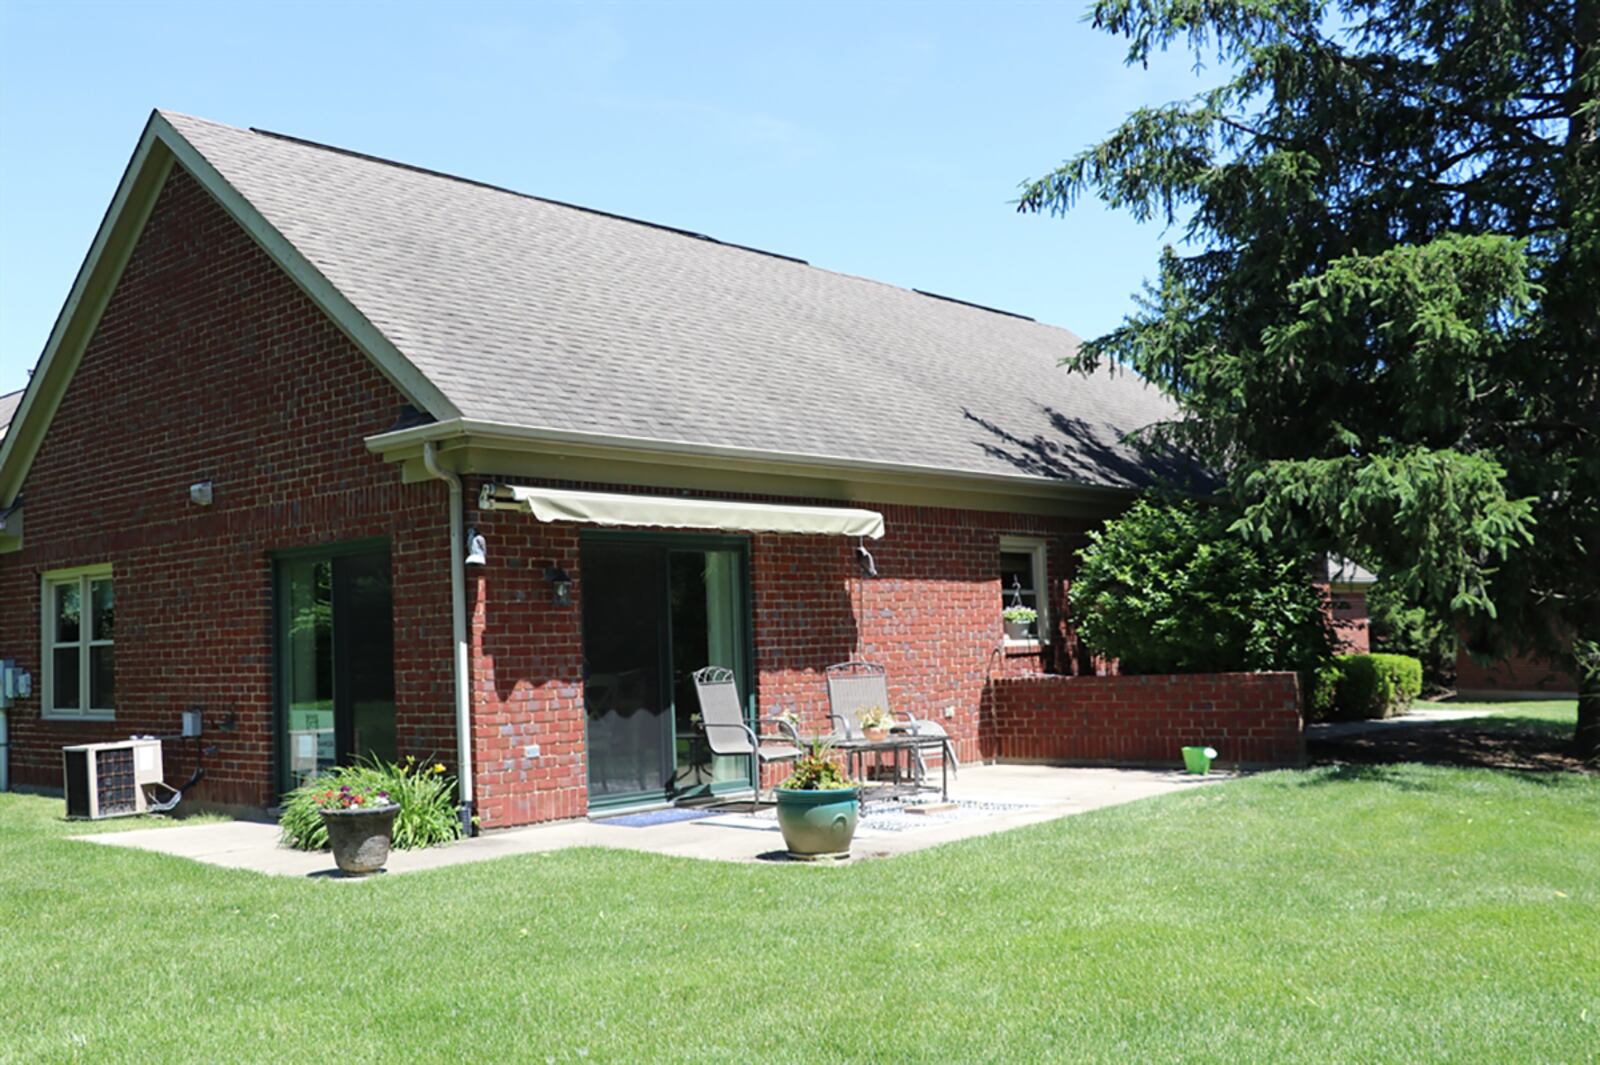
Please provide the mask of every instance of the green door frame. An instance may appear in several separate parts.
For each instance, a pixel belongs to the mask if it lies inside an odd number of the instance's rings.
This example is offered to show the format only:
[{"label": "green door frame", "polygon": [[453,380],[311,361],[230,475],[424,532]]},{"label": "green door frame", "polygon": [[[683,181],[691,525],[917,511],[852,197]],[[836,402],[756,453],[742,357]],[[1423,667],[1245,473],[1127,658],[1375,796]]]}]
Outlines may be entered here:
[{"label": "green door frame", "polygon": [[[580,558],[583,544],[588,542],[660,547],[667,555],[674,551],[732,550],[738,559],[739,574],[737,583],[742,611],[742,638],[737,642],[740,661],[731,665],[744,696],[746,721],[754,724],[758,704],[758,671],[755,667],[753,588],[750,569],[750,540],[747,536],[714,534],[588,530],[580,534]],[[657,620],[664,630],[660,646],[660,672],[664,703],[663,713],[671,727],[666,742],[675,767],[677,742],[675,686],[672,679],[671,584],[669,579],[662,584]],[[674,801],[678,798],[671,789],[673,774],[669,773],[667,793],[649,792],[614,795],[597,800],[590,797],[590,810],[603,810],[658,801]],[[749,790],[746,780],[713,783],[709,789],[712,795]],[[586,716],[585,746],[588,745]]]},{"label": "green door frame", "polygon": [[[289,680],[284,664],[287,642],[287,622],[288,574],[284,562],[309,559],[332,559],[336,557],[383,552],[392,559],[392,548],[388,537],[375,537],[282,549],[269,553],[272,587],[271,652],[273,707],[273,744],[272,777],[274,790],[281,798],[288,791],[288,724]],[[340,685],[340,668],[336,659],[334,675],[335,693]]]}]

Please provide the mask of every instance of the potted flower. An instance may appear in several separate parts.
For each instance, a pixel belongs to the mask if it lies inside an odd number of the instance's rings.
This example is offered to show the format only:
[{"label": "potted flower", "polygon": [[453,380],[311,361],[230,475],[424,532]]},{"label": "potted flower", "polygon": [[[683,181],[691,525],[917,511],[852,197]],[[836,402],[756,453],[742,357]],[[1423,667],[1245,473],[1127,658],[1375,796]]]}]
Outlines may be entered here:
[{"label": "potted flower", "polygon": [[796,762],[792,774],[776,788],[777,818],[790,856],[803,861],[847,857],[859,816],[859,791],[830,756],[831,752],[823,742],[813,739],[809,748]]},{"label": "potted flower", "polygon": [[1007,639],[1022,640],[1030,638],[1029,628],[1037,619],[1038,615],[1036,609],[1018,605],[1004,609],[1002,615]]},{"label": "potted flower", "polygon": [[316,796],[316,804],[327,830],[328,840],[337,866],[346,876],[364,876],[380,871],[385,865],[390,850],[394,820],[400,808],[385,789],[367,790],[346,784],[336,788],[330,787]]},{"label": "potted flower", "polygon": [[880,706],[872,705],[859,711],[857,717],[858,724],[867,740],[878,743],[887,737],[893,722],[888,712]]}]

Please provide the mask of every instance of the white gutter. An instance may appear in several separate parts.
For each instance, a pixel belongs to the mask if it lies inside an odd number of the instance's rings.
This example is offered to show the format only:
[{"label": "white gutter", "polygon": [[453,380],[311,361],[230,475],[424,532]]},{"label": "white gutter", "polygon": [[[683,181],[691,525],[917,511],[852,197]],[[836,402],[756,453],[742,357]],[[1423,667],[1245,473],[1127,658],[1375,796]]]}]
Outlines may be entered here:
[{"label": "white gutter", "polygon": [[646,455],[669,456],[703,461],[706,457],[731,461],[790,466],[799,471],[847,475],[853,473],[870,473],[919,480],[939,480],[1042,495],[1071,494],[1087,498],[1130,499],[1144,490],[1133,486],[1096,485],[1020,473],[1012,474],[957,470],[914,463],[828,456],[726,445],[667,440],[588,431],[551,429],[457,417],[365,437],[364,444],[370,452],[378,453],[431,441],[447,441],[470,437],[539,446],[578,446],[613,449]]},{"label": "white gutter", "polygon": [[470,834],[473,805],[473,776],[465,589],[463,488],[459,476],[439,466],[435,443],[427,440],[423,449],[423,465],[433,477],[446,483],[449,491],[450,559],[453,640],[454,644],[454,686],[456,706],[458,778],[460,802],[464,812],[464,834]]}]

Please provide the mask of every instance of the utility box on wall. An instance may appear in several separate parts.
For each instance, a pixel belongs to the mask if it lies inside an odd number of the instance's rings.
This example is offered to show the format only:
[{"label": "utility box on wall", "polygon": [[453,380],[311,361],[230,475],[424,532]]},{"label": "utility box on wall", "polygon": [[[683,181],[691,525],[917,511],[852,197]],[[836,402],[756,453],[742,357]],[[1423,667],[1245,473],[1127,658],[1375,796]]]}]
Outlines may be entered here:
[{"label": "utility box on wall", "polygon": [[18,699],[28,697],[31,693],[31,674],[17,666],[13,659],[0,659],[0,710],[9,708]]}]

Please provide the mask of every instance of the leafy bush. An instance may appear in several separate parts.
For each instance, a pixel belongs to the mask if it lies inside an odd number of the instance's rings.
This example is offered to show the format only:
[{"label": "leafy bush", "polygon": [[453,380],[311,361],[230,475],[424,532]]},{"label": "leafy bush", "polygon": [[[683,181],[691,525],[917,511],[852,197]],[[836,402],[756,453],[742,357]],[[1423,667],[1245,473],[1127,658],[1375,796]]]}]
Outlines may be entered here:
[{"label": "leafy bush", "polygon": [[1071,606],[1076,632],[1090,652],[1118,660],[1124,673],[1180,673],[1273,670],[1313,671],[1328,659],[1331,645],[1327,616],[1304,559],[1282,548],[1254,544],[1231,531],[1227,513],[1192,502],[1158,504],[1142,499],[1124,515],[1092,533],[1071,588]]},{"label": "leafy bush", "polygon": [[1335,661],[1337,680],[1330,707],[1318,707],[1314,696],[1313,706],[1318,716],[1329,716],[1344,720],[1385,718],[1404,711],[1422,689],[1422,666],[1419,660],[1410,656],[1387,654],[1339,655]]},{"label": "leafy bush", "polygon": [[460,836],[460,823],[454,798],[455,778],[446,775],[443,764],[422,765],[409,756],[404,763],[386,763],[376,758],[353,765],[340,766],[297,787],[287,795],[280,821],[283,843],[301,850],[319,850],[328,848],[327,831],[320,815],[319,800],[324,792],[348,786],[358,792],[387,792],[389,799],[400,806],[393,828],[393,846],[399,849],[422,848],[454,840]]},{"label": "leafy bush", "polygon": [[1307,693],[1306,718],[1311,721],[1331,719],[1337,699],[1338,685],[1342,672],[1337,661],[1330,661],[1306,672],[1302,679],[1302,690]]},{"label": "leafy bush", "polygon": [[853,783],[832,759],[830,746],[822,741],[813,739],[809,748],[796,762],[790,776],[781,783],[780,787],[791,790],[833,790],[854,787]]},{"label": "leafy bush", "polygon": [[1379,580],[1367,593],[1372,647],[1379,652],[1414,656],[1422,662],[1425,691],[1445,691],[1455,685],[1458,637],[1453,623],[1447,618],[1437,618],[1407,598],[1401,584]]}]

